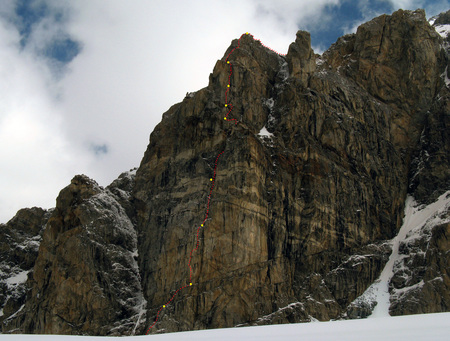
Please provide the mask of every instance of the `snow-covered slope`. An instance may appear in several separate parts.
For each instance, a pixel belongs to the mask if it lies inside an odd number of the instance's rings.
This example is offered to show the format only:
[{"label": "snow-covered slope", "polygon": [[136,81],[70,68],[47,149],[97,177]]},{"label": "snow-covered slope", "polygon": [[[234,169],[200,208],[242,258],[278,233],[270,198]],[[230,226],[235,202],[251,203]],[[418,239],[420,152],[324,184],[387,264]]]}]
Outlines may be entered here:
[{"label": "snow-covered slope", "polygon": [[438,34],[443,38],[444,42],[443,46],[448,52],[449,44],[449,40],[450,28],[449,17],[448,12],[446,13],[442,13],[437,16],[430,18],[429,22],[435,29]]},{"label": "snow-covered slope", "polygon": [[[447,340],[450,333],[450,313],[440,313],[438,314],[415,315],[396,317],[391,317],[357,320],[279,325],[251,327],[220,329],[174,333],[160,335],[125,337],[119,339],[123,341],[181,341],[186,340],[207,341],[227,341],[231,340],[236,341],[279,341],[291,340],[312,341],[323,341],[327,340],[340,341],[400,341],[405,340],[412,341],[431,340],[436,341]],[[114,337],[92,337],[45,335],[1,335],[1,341],[87,341],[99,341],[118,340]]]},{"label": "snow-covered slope", "polygon": [[[413,244],[416,240],[424,239],[429,242],[434,227],[450,222],[450,217],[448,213],[450,209],[450,191],[448,191],[441,195],[437,201],[427,206],[417,204],[412,197],[408,197],[405,204],[405,215],[402,226],[397,236],[391,241],[392,247],[392,253],[379,278],[359,297],[352,303],[356,305],[368,305],[374,308],[371,317],[380,317],[389,316],[389,309],[393,301],[397,301],[408,292],[413,290],[417,290],[425,285],[424,280],[416,281],[412,281],[405,270],[408,266],[406,260],[413,255],[400,252],[401,247],[410,250],[409,245]],[[401,272],[404,278],[404,282],[412,285],[405,285],[402,289],[397,289],[392,286],[391,282],[395,274]],[[432,279],[443,281],[442,278],[436,278]]]}]

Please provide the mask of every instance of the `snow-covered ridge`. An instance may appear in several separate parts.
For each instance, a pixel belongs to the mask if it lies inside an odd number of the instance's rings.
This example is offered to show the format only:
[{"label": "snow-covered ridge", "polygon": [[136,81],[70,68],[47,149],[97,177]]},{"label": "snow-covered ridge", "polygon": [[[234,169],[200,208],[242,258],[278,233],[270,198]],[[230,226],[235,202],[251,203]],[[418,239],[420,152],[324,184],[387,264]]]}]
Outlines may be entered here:
[{"label": "snow-covered ridge", "polygon": [[[128,287],[119,288],[126,283],[115,283],[121,293],[126,301],[118,300],[125,306],[131,306],[135,313],[132,317],[123,321],[119,321],[114,329],[120,330],[125,322],[135,324],[131,332],[134,336],[137,329],[145,322],[146,308],[147,302],[144,297],[141,285],[141,280],[137,260],[138,256],[137,239],[137,233],[133,224],[120,203],[117,195],[123,198],[129,198],[130,194],[126,191],[118,188],[121,182],[133,181],[137,170],[133,169],[128,172],[122,173],[118,179],[114,181],[112,185],[91,197],[82,205],[85,210],[90,212],[91,221],[84,222],[87,234],[96,235],[95,240],[102,240],[103,228],[113,226],[113,231],[108,231],[123,241],[123,247],[115,249],[118,252],[123,252],[122,257],[119,253],[116,257],[112,257],[111,274],[117,272],[117,277],[111,277],[111,282],[115,279],[120,277],[119,273],[124,271],[128,272]],[[103,248],[107,247],[113,249],[112,245],[106,245],[98,244],[98,247]]]},{"label": "snow-covered ridge", "polygon": [[435,26],[435,29],[440,36],[445,39],[449,35],[450,31],[450,25],[448,24],[444,25],[439,25]]}]

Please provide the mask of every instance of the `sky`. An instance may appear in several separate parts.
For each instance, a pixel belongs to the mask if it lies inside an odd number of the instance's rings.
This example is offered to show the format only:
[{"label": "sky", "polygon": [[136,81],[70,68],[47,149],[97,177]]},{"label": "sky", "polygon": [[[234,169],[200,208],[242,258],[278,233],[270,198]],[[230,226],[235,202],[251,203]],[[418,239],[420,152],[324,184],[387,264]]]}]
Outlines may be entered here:
[{"label": "sky", "polygon": [[86,174],[105,187],[124,171],[139,166],[153,129],[170,106],[183,100],[187,92],[193,92],[207,86],[209,75],[232,41],[247,31],[278,52],[286,53],[298,29],[310,31],[314,50],[321,54],[342,34],[355,32],[358,25],[384,13],[390,14],[399,8],[410,9],[425,8],[428,17],[450,9],[449,0],[382,0],[378,1],[356,0],[235,0],[219,1],[195,0],[189,1],[161,0],[144,1],[132,0],[2,0],[0,4],[0,223],[6,223],[20,208],[37,206],[51,209],[60,190],[69,184],[75,174]]}]

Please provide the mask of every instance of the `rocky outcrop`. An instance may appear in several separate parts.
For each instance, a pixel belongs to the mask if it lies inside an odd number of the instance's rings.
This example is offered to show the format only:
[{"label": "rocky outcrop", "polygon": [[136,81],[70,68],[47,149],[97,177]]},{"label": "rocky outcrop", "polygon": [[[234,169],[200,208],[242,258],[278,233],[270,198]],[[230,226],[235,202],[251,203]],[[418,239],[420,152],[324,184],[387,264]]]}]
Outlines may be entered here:
[{"label": "rocky outcrop", "polygon": [[27,278],[32,275],[33,267],[37,257],[44,227],[51,213],[39,208],[35,207],[30,209],[21,209],[17,213],[7,224],[0,224],[0,322],[7,321],[13,318],[15,313],[24,305],[29,288],[27,284]]},{"label": "rocky outcrop", "polygon": [[[402,260],[395,264],[395,274],[391,282],[391,298],[390,315],[403,315],[423,313],[442,312],[450,311],[450,294],[449,290],[450,284],[449,270],[450,260],[450,223],[445,223],[426,227],[422,230],[419,237],[400,244],[400,252],[403,257]],[[448,211],[444,215],[448,218],[450,214]]]},{"label": "rocky outcrop", "polygon": [[[394,275],[390,286],[391,298],[390,314],[395,315],[450,311],[450,296],[449,292],[450,282],[448,271],[450,262],[449,245],[449,234],[450,224],[440,222],[432,224],[425,224],[416,237],[411,238],[399,246],[403,259],[395,264]],[[447,36],[442,28],[450,24],[450,11],[433,18],[433,25],[437,32],[441,33],[443,40],[442,47],[447,53],[447,58],[442,64],[440,76],[442,86],[426,114],[418,145],[414,151],[410,169],[409,191],[420,205],[428,205],[434,202],[450,188],[450,137],[448,133],[450,129],[450,117],[449,64],[448,53],[450,36]],[[449,211],[445,211],[433,220],[448,221]]]},{"label": "rocky outcrop", "polygon": [[391,112],[391,132],[393,143],[401,149],[410,149],[418,139],[425,115],[436,96],[436,91],[442,86],[439,71],[443,66],[446,58],[439,42],[439,34],[427,23],[424,10],[418,10],[413,12],[400,10],[390,16],[383,15],[359,27],[356,34],[349,36],[339,42],[341,46],[332,47],[325,54],[325,58],[331,61],[331,67],[354,81],[369,92],[373,97],[389,105]]},{"label": "rocky outcrop", "polygon": [[27,284],[30,288],[25,305],[13,321],[4,321],[3,330],[7,332],[18,331],[28,333],[116,335],[132,333],[144,313],[141,309],[145,301],[142,295],[139,272],[137,266],[137,238],[135,229],[130,217],[119,202],[125,200],[134,176],[130,174],[124,174],[108,189],[104,189],[85,176],[75,176],[70,185],[61,191],[57,199],[57,205],[47,224],[32,275]]},{"label": "rocky outcrop", "polygon": [[436,100],[432,105],[426,115],[425,121],[418,146],[414,152],[410,170],[410,178],[409,191],[421,204],[429,204],[437,199],[446,189],[450,188],[450,170],[448,166],[450,163],[450,138],[448,132],[450,129],[450,91],[446,88],[442,88]]},{"label": "rocky outcrop", "polygon": [[301,80],[303,86],[307,86],[309,77],[316,69],[316,57],[311,47],[311,38],[309,32],[302,31],[298,31],[297,33],[295,42],[289,46],[288,54],[286,56],[286,60],[289,66],[291,77]]},{"label": "rocky outcrop", "polygon": [[[33,270],[27,281],[27,295],[2,323],[3,332],[116,335],[145,333],[151,325],[150,333],[224,327],[366,317],[374,308],[373,302],[355,302],[379,276],[392,251],[392,242],[402,224],[406,194],[412,194],[419,203],[430,203],[449,189],[448,84],[446,76],[448,61],[445,42],[425,18],[424,11],[398,11],[390,16],[384,15],[360,26],[356,34],[341,37],[322,57],[314,54],[308,32],[299,31],[286,56],[278,55],[247,34],[233,41],[210,75],[209,85],[170,108],[150,136],[150,142],[136,173],[124,173],[105,190],[86,176],[76,176],[58,197],[56,209],[39,224],[47,222]],[[399,247],[403,263],[397,263],[391,286],[391,314],[448,311],[448,223],[426,227],[420,237]]]},{"label": "rocky outcrop", "polygon": [[449,43],[450,35],[446,36],[446,31],[441,29],[445,25],[450,25],[450,11],[435,17],[433,25],[438,32],[442,32],[443,43],[442,48],[446,50],[447,58],[442,63],[440,79],[442,85],[434,101],[425,115],[425,120],[418,145],[413,153],[413,159],[411,163],[409,191],[416,199],[420,204],[429,204],[435,200],[450,187],[450,169],[448,166],[450,163],[450,138],[448,132],[450,128],[450,93],[449,88],[450,84],[449,51],[450,44]]}]

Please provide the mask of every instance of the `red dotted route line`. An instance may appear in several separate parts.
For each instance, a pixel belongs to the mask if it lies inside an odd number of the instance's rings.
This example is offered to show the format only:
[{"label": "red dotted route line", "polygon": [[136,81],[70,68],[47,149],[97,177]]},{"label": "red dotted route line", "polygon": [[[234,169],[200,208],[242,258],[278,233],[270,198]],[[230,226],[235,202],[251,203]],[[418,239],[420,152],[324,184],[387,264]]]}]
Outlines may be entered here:
[{"label": "red dotted route line", "polygon": [[261,43],[261,45],[275,53],[282,56],[286,56],[286,54],[284,54],[280,53],[269,47],[263,44],[259,39],[256,39],[252,36],[254,35],[251,35],[254,40],[260,43]]},{"label": "red dotted route line", "polygon": [[[178,288],[167,303],[162,306],[157,312],[155,320],[151,326],[146,330],[146,335],[148,335],[150,331],[155,325],[159,318],[161,311],[172,302],[179,291],[188,287],[192,286],[192,269],[191,265],[192,255],[199,247],[199,234],[201,227],[203,227],[207,219],[209,214],[212,192],[214,188],[217,171],[217,167],[218,161],[220,157],[224,152],[223,150],[216,158],[215,162],[213,175],[210,179],[211,183],[210,191],[208,197],[205,217],[201,225],[197,228],[196,239],[196,244],[195,248],[191,250],[188,264],[189,268],[189,284]],[[285,56],[285,54],[281,54],[270,48],[266,46],[259,41],[261,40],[256,40],[252,34],[246,33],[242,34],[238,41],[238,45],[227,54],[226,62],[230,65],[227,89],[225,93],[225,106],[229,109],[223,120],[235,121],[236,126],[238,122],[235,118],[228,118],[233,109],[232,104],[228,102],[228,96],[230,89],[231,85],[232,65],[230,61],[228,60],[231,55],[236,49],[240,48],[240,42],[243,36],[249,35],[255,40],[259,42],[266,48],[280,55]]]}]

